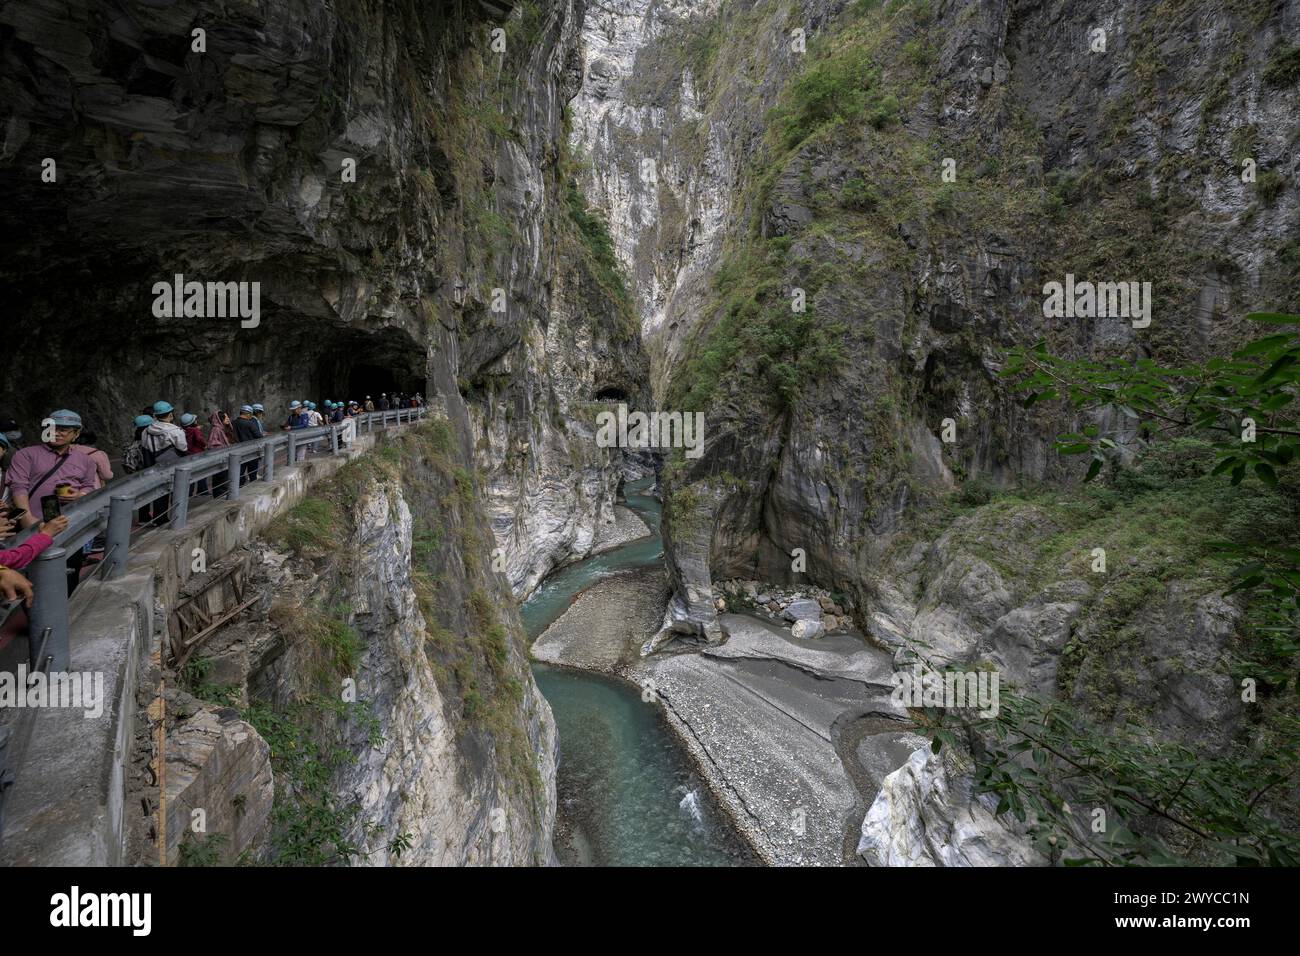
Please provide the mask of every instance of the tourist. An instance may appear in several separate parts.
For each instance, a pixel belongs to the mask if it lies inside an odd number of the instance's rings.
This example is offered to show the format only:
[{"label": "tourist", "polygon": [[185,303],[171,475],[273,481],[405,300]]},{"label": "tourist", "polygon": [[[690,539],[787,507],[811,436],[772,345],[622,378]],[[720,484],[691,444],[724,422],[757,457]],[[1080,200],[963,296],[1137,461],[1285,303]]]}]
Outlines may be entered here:
[{"label": "tourist", "polygon": [[149,465],[170,462],[176,460],[187,452],[187,442],[184,430],[174,423],[174,408],[170,403],[160,400],[153,405],[154,422],[144,429],[141,439]]},{"label": "tourist", "polygon": [[[210,424],[208,434],[207,449],[227,448],[235,443],[233,425],[227,413],[222,410],[214,410],[209,419]],[[218,471],[214,476],[211,483],[211,493],[214,498],[225,496],[228,482],[225,471]]]},{"label": "tourist", "polygon": [[[240,410],[239,416],[235,419],[233,425],[237,442],[241,443],[260,440],[262,436],[261,427],[255,416],[253,407],[249,405],[243,405]],[[261,460],[255,458],[241,463],[240,472],[240,483],[244,484],[257,480]]]},{"label": "tourist", "polygon": [[61,409],[48,415],[53,428],[50,440],[41,444],[19,449],[15,454],[7,476],[13,506],[25,510],[19,521],[24,529],[38,523],[38,515],[42,514],[42,498],[56,493],[61,502],[78,498],[95,490],[98,475],[95,464],[83,453],[72,450],[83,426],[80,416],[71,410]]},{"label": "tourist", "polygon": [[265,438],[266,432],[264,417],[265,415],[265,409],[263,405],[259,403],[252,404],[255,419],[257,422],[260,436]]},{"label": "tourist", "polygon": [[[207,450],[208,444],[197,416],[191,413],[181,415],[180,424],[185,433],[187,446],[187,455],[191,456],[201,454]],[[195,482],[193,494],[204,494],[208,492],[209,483],[207,478],[203,478]]]},{"label": "tourist", "polygon": [[[53,543],[54,537],[66,530],[69,523],[68,516],[60,515],[50,520],[42,522],[38,526],[37,531],[16,547],[9,549],[0,550],[0,567],[17,570],[25,568]],[[0,538],[7,537],[13,528],[13,524],[0,516]]]},{"label": "tourist", "polygon": [[180,423],[185,435],[187,450],[187,454],[194,455],[200,454],[207,450],[208,444],[203,432],[202,426],[198,422],[197,416],[191,413],[181,415]]},{"label": "tourist", "polygon": [[83,431],[77,444],[72,446],[73,450],[87,455],[96,466],[96,490],[113,479],[114,475],[109,457],[104,451],[97,448],[97,435],[91,431]]},{"label": "tourist", "polygon": [[235,442],[233,425],[227,413],[222,410],[214,410],[209,420],[209,430],[206,448],[211,449],[231,446]]},{"label": "tourist", "polygon": [[[166,400],[158,400],[152,407],[154,421],[144,429],[140,440],[145,453],[146,466],[173,463],[187,453],[188,447],[184,430],[174,422],[174,407]],[[159,523],[170,514],[171,502],[170,494],[165,494],[146,504],[141,510],[142,524]]]},{"label": "tourist", "polygon": [[371,412],[375,411],[375,404],[372,399],[368,394],[365,398],[364,408],[366,412]]},{"label": "tourist", "polygon": [[8,500],[8,489],[5,479],[5,469],[11,448],[9,440],[3,432],[0,432],[0,504],[5,504]]}]

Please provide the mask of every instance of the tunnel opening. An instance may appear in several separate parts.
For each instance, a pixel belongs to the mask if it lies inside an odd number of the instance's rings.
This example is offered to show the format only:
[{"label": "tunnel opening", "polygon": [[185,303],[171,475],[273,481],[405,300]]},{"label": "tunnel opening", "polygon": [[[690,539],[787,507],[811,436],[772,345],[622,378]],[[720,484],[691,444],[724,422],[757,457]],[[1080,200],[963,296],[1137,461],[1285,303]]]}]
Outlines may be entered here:
[{"label": "tunnel opening", "polygon": [[316,389],[322,396],[337,401],[355,401],[364,404],[368,396],[377,406],[383,396],[420,394],[428,398],[427,381],[424,372],[426,357],[425,349],[405,333],[391,328],[385,332],[351,336],[321,357],[315,375]]},{"label": "tunnel opening", "polygon": [[599,401],[617,401],[626,402],[628,399],[628,394],[625,389],[615,386],[607,386],[598,390],[594,396],[594,400]]},{"label": "tunnel opening", "polygon": [[383,395],[391,396],[399,392],[404,395],[425,394],[424,383],[413,376],[407,370],[386,365],[362,363],[350,367],[347,376],[346,395],[341,395],[341,400],[364,402],[369,398],[377,403]]}]

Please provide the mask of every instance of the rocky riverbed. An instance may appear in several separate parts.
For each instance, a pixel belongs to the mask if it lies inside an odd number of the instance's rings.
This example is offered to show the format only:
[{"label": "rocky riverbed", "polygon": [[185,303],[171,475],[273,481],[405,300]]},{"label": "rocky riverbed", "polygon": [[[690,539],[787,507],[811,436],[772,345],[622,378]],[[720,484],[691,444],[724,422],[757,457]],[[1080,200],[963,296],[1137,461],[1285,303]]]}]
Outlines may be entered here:
[{"label": "rocky riverbed", "polygon": [[714,794],[762,860],[775,865],[835,865],[858,862],[859,827],[887,775],[928,742],[912,730],[906,712],[891,703],[891,654],[869,645],[859,633],[845,632],[812,638],[795,637],[788,623],[729,612],[721,616],[724,643],[703,648],[669,639],[645,657],[641,650],[657,632],[668,600],[665,572],[657,565],[604,577],[585,591],[533,644],[533,656],[540,661],[620,676],[642,687],[642,699],[658,703]]}]

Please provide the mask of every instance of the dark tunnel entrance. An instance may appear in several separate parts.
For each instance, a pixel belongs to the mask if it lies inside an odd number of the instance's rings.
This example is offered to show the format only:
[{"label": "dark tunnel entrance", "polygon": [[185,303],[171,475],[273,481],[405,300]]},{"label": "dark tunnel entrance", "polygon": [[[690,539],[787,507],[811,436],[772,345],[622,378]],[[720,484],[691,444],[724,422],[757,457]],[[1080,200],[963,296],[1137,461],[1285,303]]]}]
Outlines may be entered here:
[{"label": "dark tunnel entrance", "polygon": [[425,384],[403,369],[370,364],[353,365],[348,374],[346,393],[339,399],[364,403],[368,396],[377,403],[383,393],[391,397],[396,391],[406,395],[425,392]]},{"label": "dark tunnel entrance", "polygon": [[346,348],[333,350],[321,358],[316,377],[323,396],[336,401],[355,401],[364,404],[368,395],[377,407],[383,394],[391,397],[395,392],[407,396],[418,393],[428,398],[427,382],[424,375],[426,356],[425,349],[401,331],[391,330],[385,333],[353,337]]}]

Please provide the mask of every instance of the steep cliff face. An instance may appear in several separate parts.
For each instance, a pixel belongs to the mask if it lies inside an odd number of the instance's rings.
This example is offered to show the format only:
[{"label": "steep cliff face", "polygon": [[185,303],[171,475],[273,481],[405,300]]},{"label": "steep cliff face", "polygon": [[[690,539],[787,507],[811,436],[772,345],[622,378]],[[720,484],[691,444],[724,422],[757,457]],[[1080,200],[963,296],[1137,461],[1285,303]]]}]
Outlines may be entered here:
[{"label": "steep cliff face", "polygon": [[[327,9],[295,2],[222,8],[182,3],[162,13],[153,4],[56,4],[19,0],[1,12],[5,140],[0,159],[0,187],[27,224],[24,237],[7,237],[0,282],[11,305],[11,351],[41,358],[54,373],[6,383],[0,406],[33,432],[41,416],[56,407],[75,407],[110,447],[126,439],[134,412],[160,397],[195,413],[261,400],[275,419],[291,398],[363,399],[390,391],[462,393],[473,412],[476,458],[488,476],[493,520],[516,590],[527,590],[554,564],[585,553],[598,529],[611,521],[619,462],[587,440],[591,417],[579,407],[603,395],[634,396],[645,386],[646,365],[618,286],[566,188],[564,107],[580,79],[574,60],[582,3],[523,4],[496,21],[477,3],[344,2]],[[257,322],[207,314],[159,318],[152,286],[178,275],[187,281],[259,283]]]},{"label": "steep cliff face", "polygon": [[[381,392],[424,393],[445,417],[454,440],[441,454],[461,494],[481,497],[489,535],[450,536],[427,562],[461,566],[466,593],[436,593],[449,607],[414,607],[407,588],[424,580],[401,557],[429,546],[417,526],[447,489],[404,478],[403,493],[366,488],[353,518],[356,551],[374,560],[330,571],[341,581],[355,572],[340,622],[365,636],[361,667],[391,749],[335,776],[340,792],[356,794],[376,832],[347,831],[372,861],[390,860],[384,838],[417,834],[401,862],[535,862],[549,860],[551,726],[517,647],[513,593],[527,592],[554,565],[585,554],[611,522],[624,457],[591,441],[594,409],[613,398],[636,399],[646,390],[647,365],[606,234],[570,184],[565,105],[576,89],[581,0],[553,4],[347,0],[324,7],[295,0],[231,5],[16,1],[0,9],[1,189],[26,228],[4,236],[0,284],[9,309],[7,348],[40,364],[41,373],[5,377],[0,412],[17,418],[30,436],[50,408],[74,407],[110,450],[125,442],[134,414],[160,397],[198,414],[260,400],[273,423],[291,399],[378,399]],[[203,283],[245,283],[246,305],[257,288],[257,315],[215,315],[209,302],[188,314],[160,315],[154,285],[174,278]],[[477,687],[450,645],[422,651],[420,634],[491,635],[490,666]],[[228,715],[194,728],[194,755],[246,731]],[[274,682],[251,691],[283,705]],[[530,778],[523,794],[506,786],[509,774]],[[494,807],[506,810],[503,831],[485,815]],[[490,688],[510,701],[492,710]],[[317,580],[286,580],[313,593]],[[493,761],[506,750],[513,772]]]},{"label": "steep cliff face", "polygon": [[[1053,353],[1147,357],[1170,363],[1225,354],[1250,332],[1241,317],[1254,308],[1294,312],[1300,304],[1299,74],[1295,68],[1296,3],[1132,3],[778,0],[727,3],[624,0],[587,19],[586,89],[575,103],[575,142],[593,158],[584,186],[609,215],[619,253],[634,276],[657,396],[666,408],[706,412],[706,454],[697,461],[673,453],[665,470],[665,532],[675,630],[719,642],[716,581],[729,578],[824,586],[842,596],[861,627],[905,662],[918,652],[952,664],[996,667],[1019,686],[1075,702],[1103,726],[1133,718],[1165,738],[1214,749],[1247,732],[1223,672],[1241,637],[1238,604],[1221,596],[1226,568],[1209,554],[1213,527],[1224,526],[1240,539],[1256,514],[1295,517],[1295,497],[1223,492],[1188,477],[1199,453],[1193,445],[1174,449],[1178,461],[1135,459],[1132,430],[1122,412],[1083,422],[1057,402],[1026,408],[1000,376],[1008,349],[1045,340]],[[1045,283],[1067,279],[1152,284],[1150,325],[1126,317],[1053,319],[1044,316]],[[1093,424],[1125,449],[1132,473],[1093,498],[1068,490],[1081,473],[1051,448],[1055,436]],[[895,782],[894,806],[946,800],[945,773],[921,767]],[[870,840],[880,859],[928,855],[902,832],[886,833],[893,810],[881,808]],[[1107,576],[1092,573],[1084,558],[1101,546],[1113,557]],[[1269,517],[1254,526],[1270,542],[1288,537]]]},{"label": "steep cliff face", "polygon": [[[530,675],[524,636],[506,581],[487,560],[492,533],[478,503],[479,481],[464,464],[468,444],[444,418],[411,429],[346,466],[272,526],[264,543],[253,546],[246,593],[254,605],[202,646],[181,674],[170,674],[168,777],[169,846],[175,863],[216,860],[293,865],[544,865],[552,862],[557,742],[554,719]],[[142,832],[134,840],[142,863],[154,851]],[[203,809],[205,827],[191,833],[193,808]]]},{"label": "steep cliff face", "polygon": [[[758,2],[737,4],[624,2],[588,20],[587,89],[577,102],[580,142],[594,157],[587,188],[608,209],[621,255],[634,270],[659,384],[668,406],[706,410],[710,444],[703,460],[670,470],[670,488],[685,489],[667,523],[683,619],[709,630],[708,575],[790,579],[792,549],[805,550],[809,575],[862,601],[884,548],[928,498],[976,475],[1000,483],[1067,476],[1046,439],[1076,424],[1052,412],[1022,410],[996,377],[1005,348],[1043,338],[1062,351],[1129,350],[1162,358],[1196,355],[1242,334],[1237,317],[1254,306],[1294,307],[1296,78],[1282,69],[1296,6],[1258,4],[1223,10],[1193,3],[1078,5],[1051,4]],[[1042,315],[1042,284],[1067,275],[1154,283],[1153,325],[1140,332],[1123,319],[1047,320]],[[650,185],[637,174],[643,157],[655,158],[661,175]],[[1089,47],[1094,26],[1106,30],[1105,53]],[[1248,157],[1261,178],[1243,184],[1240,174]],[[940,441],[942,420],[956,425],[956,442]],[[791,311],[800,292],[807,311]]]}]

